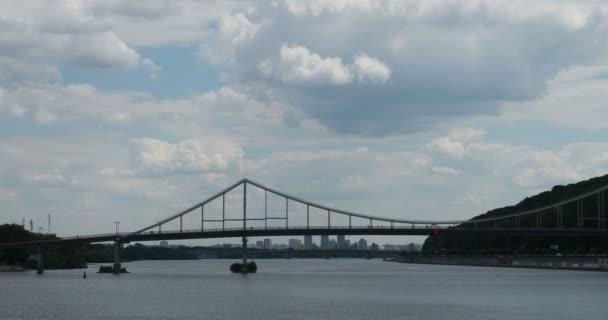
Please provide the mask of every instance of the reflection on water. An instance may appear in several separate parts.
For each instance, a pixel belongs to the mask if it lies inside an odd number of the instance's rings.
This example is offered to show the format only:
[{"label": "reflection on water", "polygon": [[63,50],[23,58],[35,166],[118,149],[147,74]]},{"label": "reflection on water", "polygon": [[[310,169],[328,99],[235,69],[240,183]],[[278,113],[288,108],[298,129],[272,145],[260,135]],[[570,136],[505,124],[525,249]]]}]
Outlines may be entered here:
[{"label": "reflection on water", "polygon": [[349,259],[315,260],[311,259],[293,259],[289,260],[257,260],[259,273],[251,275],[232,274],[228,272],[230,260],[168,261],[139,261],[125,264],[132,273],[118,276],[94,273],[98,267],[92,264],[86,280],[82,278],[83,270],[49,270],[41,277],[32,272],[20,273],[0,273],[0,319],[304,319],[574,319],[604,319],[608,311],[608,273],[491,268],[446,266],[409,265],[371,260]]}]

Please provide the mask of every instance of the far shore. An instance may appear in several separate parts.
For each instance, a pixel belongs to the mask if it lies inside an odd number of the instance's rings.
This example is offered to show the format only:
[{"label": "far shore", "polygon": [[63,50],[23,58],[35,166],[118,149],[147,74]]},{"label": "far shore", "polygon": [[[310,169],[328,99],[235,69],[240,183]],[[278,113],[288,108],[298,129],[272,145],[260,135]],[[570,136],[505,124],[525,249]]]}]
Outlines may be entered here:
[{"label": "far shore", "polygon": [[449,256],[431,256],[406,256],[394,259],[392,260],[399,263],[422,264],[448,265],[471,266],[496,267],[539,269],[566,270],[593,271],[608,272],[608,257],[602,256],[522,256],[514,257],[502,255],[492,256],[461,256],[457,255]]},{"label": "far shore", "polygon": [[29,269],[24,268],[20,266],[12,265],[0,265],[0,272],[19,272],[28,271]]}]

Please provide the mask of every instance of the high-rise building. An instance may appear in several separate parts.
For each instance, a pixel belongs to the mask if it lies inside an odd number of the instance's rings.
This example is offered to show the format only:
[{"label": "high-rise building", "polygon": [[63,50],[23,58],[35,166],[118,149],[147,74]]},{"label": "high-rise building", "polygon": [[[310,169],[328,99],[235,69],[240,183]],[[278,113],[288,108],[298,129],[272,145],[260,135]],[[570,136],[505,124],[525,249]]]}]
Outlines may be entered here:
[{"label": "high-rise building", "polygon": [[312,235],[305,235],[304,238],[304,248],[307,249],[311,249],[313,248]]},{"label": "high-rise building", "polygon": [[320,248],[323,249],[328,249],[330,248],[329,237],[328,235],[321,235],[321,241]]},{"label": "high-rise building", "polygon": [[256,241],[256,248],[260,249],[264,247],[264,242],[262,241]]},{"label": "high-rise building", "polygon": [[271,249],[272,247],[272,243],[271,239],[264,239],[263,245],[264,249]]},{"label": "high-rise building", "polygon": [[342,234],[337,236],[337,247],[338,249],[342,249],[345,248],[345,235]]},{"label": "high-rise building", "polygon": [[302,247],[302,243],[300,239],[289,239],[288,244],[288,248],[297,249],[301,249]]},{"label": "high-rise building", "polygon": [[358,242],[358,244],[357,249],[362,250],[367,250],[368,246],[367,241],[365,239],[361,238]]}]

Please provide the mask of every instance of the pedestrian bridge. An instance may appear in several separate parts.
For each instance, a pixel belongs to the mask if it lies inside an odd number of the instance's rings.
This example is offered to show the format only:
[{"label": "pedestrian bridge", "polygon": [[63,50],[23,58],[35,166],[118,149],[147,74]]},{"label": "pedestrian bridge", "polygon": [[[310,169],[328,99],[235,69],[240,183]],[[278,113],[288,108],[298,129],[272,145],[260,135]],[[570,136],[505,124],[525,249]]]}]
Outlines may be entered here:
[{"label": "pedestrian bridge", "polygon": [[[0,244],[0,249],[27,247],[34,247],[39,249],[39,264],[42,265],[42,251],[45,246],[79,243],[115,242],[115,270],[120,270],[120,248],[122,244],[137,241],[223,238],[240,237],[243,243],[243,261],[247,256],[247,238],[263,236],[340,235],[437,235],[441,233],[484,233],[522,235],[596,236],[608,237],[606,230],[606,202],[605,195],[608,185],[587,193],[546,206],[503,216],[460,220],[442,220],[408,219],[366,214],[335,208],[298,198],[248,179],[242,179],[212,196],[182,211],[133,232],[73,236],[50,240]],[[233,209],[227,216],[227,200],[240,202],[242,196],[242,203],[236,216]],[[257,198],[255,210],[249,209],[251,198]],[[564,213],[564,208],[573,209],[576,215]],[[190,224],[184,224],[185,218]],[[172,225],[174,229],[166,228]]]}]

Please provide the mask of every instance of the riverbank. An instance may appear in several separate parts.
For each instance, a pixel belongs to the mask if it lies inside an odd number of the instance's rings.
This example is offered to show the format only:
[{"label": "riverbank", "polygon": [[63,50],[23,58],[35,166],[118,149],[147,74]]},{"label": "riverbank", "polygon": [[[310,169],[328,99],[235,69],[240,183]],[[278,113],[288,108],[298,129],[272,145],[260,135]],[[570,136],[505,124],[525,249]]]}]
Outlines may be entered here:
[{"label": "riverbank", "polygon": [[588,256],[520,256],[516,257],[508,256],[460,256],[455,255],[451,256],[405,256],[393,259],[393,261],[402,263],[423,264],[446,265],[478,266],[495,267],[529,268],[540,269],[567,270],[600,271],[608,272],[608,257]]},{"label": "riverbank", "polygon": [[0,272],[21,272],[29,270],[20,266],[10,265],[0,265]]}]

